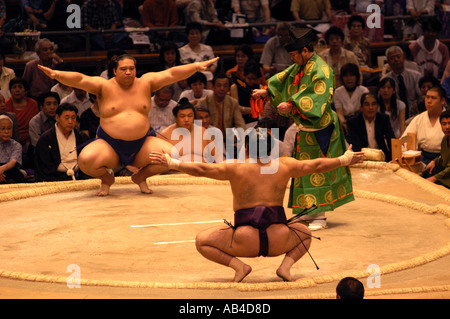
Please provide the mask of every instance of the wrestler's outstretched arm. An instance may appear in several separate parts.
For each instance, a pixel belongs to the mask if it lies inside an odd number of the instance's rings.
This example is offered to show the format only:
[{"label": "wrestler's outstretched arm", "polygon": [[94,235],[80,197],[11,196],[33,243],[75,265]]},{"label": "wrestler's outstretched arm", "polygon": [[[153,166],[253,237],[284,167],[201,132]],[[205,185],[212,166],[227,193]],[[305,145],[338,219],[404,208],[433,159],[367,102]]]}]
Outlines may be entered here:
[{"label": "wrestler's outstretched arm", "polygon": [[365,156],[363,152],[352,152],[352,145],[350,145],[346,152],[343,155],[336,158],[320,158],[309,160],[297,160],[293,158],[285,158],[285,164],[288,165],[290,171],[291,177],[298,177],[315,173],[322,173],[330,171],[340,167],[345,166],[361,163],[365,160]]},{"label": "wrestler's outstretched arm", "polygon": [[219,180],[229,180],[232,176],[232,170],[230,170],[230,163],[218,163],[210,164],[212,163],[193,162],[183,162],[176,159],[171,158],[170,154],[157,152],[153,152],[148,155],[152,164],[160,165],[169,167],[171,169],[177,170],[193,176],[206,177]]},{"label": "wrestler's outstretched arm", "polygon": [[42,65],[38,65],[38,68],[44,72],[47,76],[69,86],[81,89],[98,96],[101,90],[101,87],[107,80],[99,76],[91,77],[78,72],[74,72],[54,70],[49,68]]},{"label": "wrestler's outstretched arm", "polygon": [[192,75],[197,72],[206,71],[208,67],[217,61],[220,57],[216,57],[216,58],[205,61],[176,66],[159,72],[150,72],[145,74],[140,78],[151,83],[152,91],[156,91],[160,88],[175,82],[186,79]]}]

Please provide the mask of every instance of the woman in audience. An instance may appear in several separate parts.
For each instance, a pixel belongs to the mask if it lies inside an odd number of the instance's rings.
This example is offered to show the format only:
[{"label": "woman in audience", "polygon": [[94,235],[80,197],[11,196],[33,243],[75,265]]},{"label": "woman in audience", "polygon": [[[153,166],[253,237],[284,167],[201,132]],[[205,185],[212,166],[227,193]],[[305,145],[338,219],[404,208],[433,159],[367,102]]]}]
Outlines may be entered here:
[{"label": "woman in audience", "polygon": [[[235,57],[236,65],[232,68],[227,71],[226,74],[234,83],[237,79],[238,80],[244,81],[244,68],[247,62],[254,59],[252,46],[245,44],[238,46],[235,50]],[[263,69],[261,67],[261,76],[258,80],[258,83],[262,85],[266,85],[266,81],[264,75]]]},{"label": "woman in audience", "polygon": [[389,115],[390,120],[392,128],[396,137],[399,138],[403,133],[405,129],[405,110],[406,106],[405,103],[398,99],[395,89],[395,82],[392,78],[386,77],[380,81],[378,93],[379,100],[380,112]]},{"label": "woman in audience", "polygon": [[[202,26],[198,23],[189,23],[186,27],[186,32],[189,42],[185,45],[179,49],[180,54],[182,63],[185,64],[204,61],[211,59],[215,57],[212,47],[208,45],[202,43]],[[213,63],[204,73],[207,78],[209,89],[211,86],[212,80],[215,72],[217,68],[217,62]]]}]

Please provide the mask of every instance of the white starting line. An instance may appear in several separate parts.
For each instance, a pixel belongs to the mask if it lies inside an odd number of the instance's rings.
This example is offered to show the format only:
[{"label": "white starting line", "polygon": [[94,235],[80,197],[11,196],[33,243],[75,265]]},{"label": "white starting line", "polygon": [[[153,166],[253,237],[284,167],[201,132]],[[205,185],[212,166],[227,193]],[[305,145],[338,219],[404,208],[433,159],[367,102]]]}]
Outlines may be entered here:
[{"label": "white starting line", "polygon": [[[216,223],[222,223],[225,221],[223,220],[214,220],[210,221],[206,221],[192,222],[174,223],[158,224],[138,225],[132,225],[129,227],[136,228],[152,227],[169,226],[186,225],[191,224],[195,224]],[[181,241],[160,242],[152,243],[155,245],[180,244],[181,243],[193,243],[196,241],[194,240],[183,240]]]},{"label": "white starting line", "polygon": [[175,223],[157,224],[139,225],[133,225],[129,227],[136,228],[151,227],[170,226],[182,225],[195,224],[214,223],[222,223],[225,221],[223,220],[215,220],[211,221],[207,221],[191,222]]}]

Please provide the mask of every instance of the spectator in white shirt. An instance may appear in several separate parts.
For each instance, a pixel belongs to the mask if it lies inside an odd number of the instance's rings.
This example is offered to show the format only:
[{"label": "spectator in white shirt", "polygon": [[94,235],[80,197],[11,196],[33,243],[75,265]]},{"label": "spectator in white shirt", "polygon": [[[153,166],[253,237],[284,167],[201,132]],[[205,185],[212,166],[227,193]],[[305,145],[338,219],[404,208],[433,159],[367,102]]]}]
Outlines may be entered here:
[{"label": "spectator in white shirt", "polygon": [[92,106],[92,102],[89,97],[89,94],[85,91],[77,88],[73,88],[73,92],[61,100],[61,104],[66,103],[68,103],[74,105],[78,110],[78,116],[82,116],[80,115],[86,110]]},{"label": "spectator in white shirt", "polygon": [[149,115],[150,125],[152,129],[158,129],[158,131],[162,130],[172,124],[176,122],[172,112],[173,108],[177,106],[177,102],[172,99],[174,92],[173,87],[169,85],[162,88],[155,92],[154,96],[151,99],[151,109]]}]

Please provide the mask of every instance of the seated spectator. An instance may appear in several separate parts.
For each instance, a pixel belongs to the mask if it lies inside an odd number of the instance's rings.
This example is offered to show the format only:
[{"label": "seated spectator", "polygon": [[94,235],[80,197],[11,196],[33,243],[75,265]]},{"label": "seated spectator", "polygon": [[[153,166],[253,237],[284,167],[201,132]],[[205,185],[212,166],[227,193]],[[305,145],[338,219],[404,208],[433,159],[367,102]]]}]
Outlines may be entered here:
[{"label": "seated spectator", "polygon": [[385,156],[385,161],[389,162],[391,159],[391,139],[396,137],[395,136],[391,126],[389,116],[378,112],[379,106],[377,97],[372,93],[364,93],[361,97],[360,108],[361,112],[357,115],[347,120],[347,129],[348,133],[347,138],[347,142],[352,145],[354,151],[359,151],[363,148],[381,149]]},{"label": "seated spectator", "polygon": [[290,41],[289,28],[290,30],[290,24],[286,22],[279,22],[276,27],[276,31],[277,35],[270,38],[264,45],[263,51],[259,61],[263,68],[265,77],[267,78],[285,69],[293,63],[288,52],[286,50],[284,46]]},{"label": "seated spectator", "polygon": [[[348,63],[353,63],[359,67],[359,62],[356,56],[353,52],[343,48],[343,43],[345,36],[342,30],[339,27],[333,26],[325,33],[325,40],[329,47],[329,48],[324,50],[319,54],[326,63],[333,69],[335,77],[335,88],[339,87],[343,84],[341,80],[341,76],[340,74],[342,66]],[[360,80],[359,84],[362,84],[362,80],[363,78],[360,70]]]},{"label": "seated spectator", "polygon": [[197,72],[187,79],[187,82],[190,89],[183,91],[180,96],[179,101],[183,98],[187,98],[192,105],[196,106],[199,99],[213,93],[213,90],[205,89],[207,82],[205,75],[201,72]]},{"label": "seated spectator", "polygon": [[412,40],[416,39],[422,35],[422,30],[421,23],[423,15],[433,15],[435,12],[435,0],[406,0],[406,9],[408,14],[411,15],[412,19],[407,20],[403,33],[405,41]]},{"label": "seated spectator", "polygon": [[218,128],[214,127],[211,123],[210,113],[208,108],[204,106],[200,106],[195,108],[195,120],[200,121],[203,128],[207,129],[211,138],[214,142],[215,149],[217,155],[214,162],[220,162],[221,160],[219,153],[225,156],[225,148],[223,142],[222,132]]},{"label": "seated spectator", "polygon": [[244,80],[239,80],[233,81],[230,90],[230,95],[238,101],[241,108],[242,115],[247,127],[254,127],[258,122],[258,116],[254,118],[252,114],[251,103],[251,96],[254,89],[258,89],[262,87],[258,80],[262,77],[260,65],[256,61],[250,60],[245,64],[244,71]]},{"label": "seated spectator", "polygon": [[360,67],[371,67],[371,57],[370,42],[363,34],[366,24],[364,18],[358,15],[354,15],[349,18],[347,25],[349,32],[348,36],[344,40],[344,48],[353,52],[358,59]]},{"label": "seated spectator", "polygon": [[[121,19],[121,14],[113,0],[86,0],[81,8],[82,26],[85,30],[114,30],[123,26]],[[130,40],[124,32],[115,32],[113,33],[99,33],[91,34],[90,37],[92,48],[98,50],[107,50],[111,48],[115,48],[128,49]]]},{"label": "seated spectator", "polygon": [[61,100],[61,104],[66,103],[68,103],[74,105],[78,110],[77,116],[81,116],[83,112],[91,107],[92,103],[92,102],[89,97],[89,93],[84,90],[73,87],[73,92]]},{"label": "seated spectator", "polygon": [[439,87],[433,87],[427,91],[425,99],[425,104],[427,111],[421,113],[412,119],[403,134],[402,137],[411,132],[416,134],[416,137],[418,150],[422,151],[422,161],[426,166],[432,160],[440,155],[441,148],[441,144],[444,134],[439,123],[439,118],[444,108],[446,93],[442,87],[438,86]]},{"label": "seated spectator", "polygon": [[11,51],[12,43],[9,37],[4,36],[4,33],[6,33],[9,31],[13,31],[4,29],[4,26],[8,19],[7,18],[7,12],[6,5],[4,0],[0,0],[0,51],[4,53],[10,53]]},{"label": "seated spectator", "polygon": [[176,4],[173,0],[145,0],[142,6],[142,22],[144,26],[150,28],[150,38],[153,43],[163,44],[163,42],[170,41],[184,42],[185,36],[178,31],[152,31],[151,28],[160,27],[174,27],[178,26],[178,12]]},{"label": "seated spectator", "polygon": [[174,92],[173,88],[169,85],[158,90],[151,99],[151,108],[149,114],[150,125],[152,129],[162,130],[175,122],[172,111],[177,104],[177,102],[172,99]]},{"label": "seated spectator", "polygon": [[35,177],[37,181],[60,181],[86,178],[87,176],[81,172],[78,167],[77,160],[79,151],[76,147],[88,141],[88,137],[78,132],[75,128],[77,124],[77,107],[66,103],[59,106],[56,112],[56,124],[42,135],[38,141],[35,150]]},{"label": "seated spectator", "polygon": [[271,106],[270,102],[266,102],[264,106],[264,108],[263,112],[261,116],[263,119],[267,118],[275,122],[275,128],[276,126],[279,130],[279,139],[280,141],[284,139],[288,129],[291,127],[294,122],[293,118],[291,117],[287,117],[280,114],[275,108]]},{"label": "seated spectator", "polygon": [[[65,85],[56,80],[56,84],[52,87],[51,87],[50,91],[58,94],[61,100],[73,92],[73,88]],[[73,67],[69,63],[63,62],[59,63],[55,66],[55,70],[68,71],[74,71]]]},{"label": "seated spectator", "polygon": [[25,183],[26,180],[20,169],[22,162],[22,147],[20,143],[12,139],[13,129],[13,122],[7,115],[0,115],[0,184],[19,183]]},{"label": "seated spectator", "polygon": [[[236,65],[232,68],[226,71],[226,75],[230,78],[233,83],[237,80],[244,81],[244,68],[246,63],[250,60],[254,60],[253,50],[251,46],[246,44],[237,46],[235,50],[235,55]],[[263,69],[261,67],[261,76],[257,82],[262,85],[266,85],[266,82]]]},{"label": "seated spectator", "polygon": [[234,13],[241,15],[246,15],[246,22],[251,23],[271,23],[271,15],[269,1],[267,0],[250,1],[242,0],[231,0],[231,6],[233,9]]},{"label": "seated spectator", "polygon": [[123,54],[127,54],[127,52],[123,50],[117,49],[111,49],[107,51],[107,69],[103,70],[99,77],[102,77],[106,79],[110,79],[114,77],[113,68],[114,68],[114,64],[113,60],[119,56]]},{"label": "seated spectator", "polygon": [[343,300],[360,300],[364,299],[364,287],[362,283],[358,279],[351,277],[344,277],[338,284],[336,288],[336,298]]},{"label": "seated spectator", "polygon": [[92,104],[91,107],[86,110],[81,114],[80,119],[80,132],[86,134],[90,139],[94,139],[96,137],[96,133],[100,123],[100,115],[97,97],[94,95],[89,93],[89,97]]},{"label": "seated spectator", "polygon": [[226,28],[223,24],[218,18],[217,13],[215,9],[215,5],[213,0],[191,0],[187,5],[185,9],[185,20],[186,26],[192,23],[196,23],[206,28],[201,28],[200,31],[203,39],[207,39],[211,32],[215,29],[223,30]]},{"label": "seated spectator", "polygon": [[47,27],[44,16],[43,4],[42,1],[41,1],[22,0],[22,4],[23,10],[25,14],[28,19],[28,25],[33,26],[33,30],[39,30],[41,31],[46,29]]},{"label": "seated spectator", "polygon": [[38,105],[35,99],[27,97],[28,85],[24,78],[16,77],[11,80],[9,85],[11,96],[6,102],[6,111],[9,112],[15,113],[18,122],[19,128],[20,142],[22,146],[24,152],[27,152],[30,138],[29,131],[29,122],[35,115],[39,113]]},{"label": "seated spectator", "polygon": [[420,98],[420,92],[418,84],[421,77],[420,73],[405,67],[405,55],[402,49],[397,46],[391,46],[386,51],[386,55],[388,63],[392,71],[391,71],[384,76],[393,78],[396,84],[396,90],[398,98],[405,103],[405,119],[407,119],[414,114],[410,113],[412,105]]},{"label": "seated spectator", "polygon": [[391,122],[391,126],[394,132],[396,138],[399,138],[403,133],[405,129],[405,110],[406,106],[402,101],[398,99],[395,90],[395,83],[392,78],[386,77],[380,81],[378,93],[379,104],[380,108],[380,113],[385,114],[389,116]]},{"label": "seated spectator", "polygon": [[22,77],[23,77],[28,84],[29,88],[29,95],[36,100],[40,95],[49,91],[56,83],[54,80],[47,76],[42,71],[38,69],[37,65],[42,65],[54,69],[57,64],[64,61],[55,53],[55,47],[54,43],[45,38],[38,40],[35,46],[35,51],[39,57],[26,63]]},{"label": "seated spectator", "polygon": [[237,100],[228,95],[230,88],[230,79],[224,74],[217,74],[213,81],[213,93],[203,98],[198,101],[198,107],[203,106],[207,107],[210,110],[211,124],[221,130],[224,138],[226,138],[226,128],[239,128],[246,129],[246,125],[241,113],[240,106]]},{"label": "seated spectator", "polygon": [[0,53],[0,91],[3,95],[5,99],[8,99],[10,96],[9,88],[9,84],[10,80],[16,76],[14,70],[5,66],[5,56],[1,51]]},{"label": "seated spectator", "polygon": [[360,74],[358,66],[352,63],[348,63],[343,66],[340,72],[342,85],[335,90],[334,101],[336,112],[345,131],[347,130],[346,120],[355,115],[360,111],[360,102],[362,94],[369,92],[368,88],[359,84],[360,82]]},{"label": "seated spectator", "polygon": [[3,95],[1,91],[0,93],[0,115],[5,115],[9,117],[13,122],[13,128],[12,139],[17,140],[15,141],[20,142],[19,129],[16,114],[12,112],[7,112],[6,109],[5,97]]},{"label": "seated spectator", "polygon": [[349,3],[350,14],[355,15],[359,13],[366,13],[367,11],[367,7],[372,4],[376,4],[380,7],[384,4],[384,0],[358,0],[350,0]]},{"label": "seated spectator", "polygon": [[427,75],[420,78],[419,81],[420,96],[419,97],[412,106],[411,108],[411,112],[409,112],[413,115],[409,117],[410,120],[416,115],[426,111],[425,102],[425,97],[427,92],[431,87],[435,86],[439,86],[439,82],[434,76],[430,75]]},{"label": "seated spectator", "polygon": [[[82,0],[42,0],[42,7],[44,12],[43,16],[45,23],[47,26],[46,31],[73,31],[74,29],[70,28],[67,22],[73,20],[69,18],[72,14],[72,11],[67,12],[67,7],[71,4],[82,4]],[[78,52],[82,46],[82,37],[76,34],[65,33],[61,35],[49,35],[50,40],[56,43],[60,52]]]},{"label": "seated spectator", "polygon": [[[213,145],[211,145],[212,140],[209,138],[205,128],[201,125],[194,124],[195,116],[195,107],[186,99],[182,99],[178,105],[172,110],[175,119],[175,123],[170,125],[160,132],[160,136],[174,145],[177,150],[181,160],[188,161],[206,162],[211,163],[214,161],[215,151]],[[202,141],[200,145],[196,145],[198,141]],[[200,134],[200,139],[195,135]]]},{"label": "seated spectator", "polygon": [[331,7],[330,0],[292,0],[290,10],[293,16],[296,21],[311,20],[321,20],[325,18],[330,21],[331,17]]},{"label": "seated spectator", "polygon": [[[401,48],[404,54],[405,60],[404,59],[404,64],[405,68],[414,70],[420,73],[421,73],[420,67],[417,64],[413,59],[414,59],[411,52],[409,45],[409,43],[404,42],[400,42],[396,45]],[[389,65],[389,63],[385,63],[382,70],[382,77],[384,77],[388,72],[392,71]]]},{"label": "seated spectator", "polygon": [[[181,61],[184,65],[185,64],[204,61],[211,59],[215,57],[212,47],[208,45],[201,43],[202,38],[201,34],[202,30],[202,26],[198,23],[191,23],[186,26],[186,33],[189,41],[186,45],[182,46],[179,50]],[[215,72],[217,68],[218,63],[216,62],[205,71],[203,71],[208,81],[212,81]]]},{"label": "seated spectator", "polygon": [[180,65],[182,64],[181,59],[180,52],[178,47],[175,43],[171,42],[166,42],[161,46],[159,54],[159,61],[157,65],[154,70],[156,72],[162,71],[175,66]]},{"label": "seated spectator", "polygon": [[433,160],[429,162],[421,176],[428,179],[431,182],[450,188],[450,111],[447,110],[441,113],[440,118],[440,122],[442,130],[444,134],[444,138],[442,139],[440,155]]},{"label": "seated spectator", "polygon": [[443,74],[441,80],[441,84],[443,83],[446,78],[450,77],[450,61],[449,61],[446,66]]},{"label": "seated spectator", "polygon": [[410,44],[410,49],[413,56],[414,60],[418,65],[421,71],[422,75],[431,75],[438,79],[442,77],[445,68],[449,60],[449,50],[447,46],[438,39],[439,34],[442,28],[440,21],[435,17],[424,20],[422,24],[423,34],[417,40]]},{"label": "seated spectator", "polygon": [[43,93],[38,101],[39,105],[41,111],[30,120],[29,124],[29,128],[30,142],[31,146],[35,147],[40,136],[46,131],[50,129],[54,126],[56,121],[55,118],[57,108],[60,103],[60,99],[58,94],[54,92]]}]

